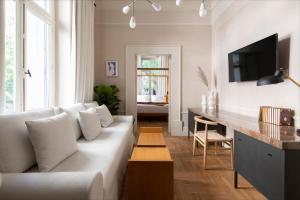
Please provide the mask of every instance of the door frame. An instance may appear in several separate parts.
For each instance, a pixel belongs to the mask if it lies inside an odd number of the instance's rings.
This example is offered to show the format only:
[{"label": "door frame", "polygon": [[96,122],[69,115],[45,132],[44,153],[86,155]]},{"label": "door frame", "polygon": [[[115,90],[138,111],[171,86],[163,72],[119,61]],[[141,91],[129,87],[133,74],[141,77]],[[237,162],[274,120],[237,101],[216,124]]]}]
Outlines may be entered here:
[{"label": "door frame", "polygon": [[[169,121],[169,132],[173,135],[183,135],[183,123],[181,117],[181,49],[182,49],[181,45],[127,45],[126,48],[126,97],[125,110],[126,114],[133,115],[137,119],[137,105],[136,93],[137,95],[136,86],[136,59],[137,55],[141,54],[143,55],[147,54],[154,55],[171,55],[169,62],[170,64],[169,74],[170,78],[170,88]],[[135,125],[135,131],[136,129],[136,123]]]}]

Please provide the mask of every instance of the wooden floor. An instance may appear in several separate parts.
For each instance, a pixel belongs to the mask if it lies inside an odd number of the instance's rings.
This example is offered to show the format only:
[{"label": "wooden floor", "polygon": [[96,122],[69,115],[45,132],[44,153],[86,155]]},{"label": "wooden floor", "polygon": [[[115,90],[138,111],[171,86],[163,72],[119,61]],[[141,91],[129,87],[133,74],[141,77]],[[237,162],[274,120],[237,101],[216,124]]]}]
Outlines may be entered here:
[{"label": "wooden floor", "polygon": [[[172,157],[174,160],[174,199],[177,200],[265,200],[266,198],[257,191],[241,177],[239,177],[239,189],[234,189],[233,184],[233,171],[229,170],[230,164],[230,158],[228,153],[221,152],[215,155],[214,150],[209,151],[209,154],[207,162],[208,170],[203,170],[203,148],[199,147],[196,150],[196,155],[192,157],[192,136],[189,140],[188,137],[173,137],[169,134],[165,132],[165,137],[167,145],[170,150]],[[146,122],[139,122],[137,126],[162,126],[167,127],[167,123],[155,122],[148,123]],[[122,193],[121,200],[127,200],[127,180],[125,179]]]}]

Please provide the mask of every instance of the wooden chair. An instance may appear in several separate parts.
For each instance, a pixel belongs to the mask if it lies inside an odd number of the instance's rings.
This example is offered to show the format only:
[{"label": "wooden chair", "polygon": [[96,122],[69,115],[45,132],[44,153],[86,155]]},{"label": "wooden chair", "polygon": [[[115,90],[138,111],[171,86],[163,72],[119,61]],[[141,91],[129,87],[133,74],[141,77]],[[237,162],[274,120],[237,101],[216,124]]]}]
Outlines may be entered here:
[{"label": "wooden chair", "polygon": [[[233,169],[233,139],[231,138],[227,138],[221,135],[214,130],[208,130],[208,125],[217,125],[217,122],[209,121],[202,119],[201,120],[201,116],[196,116],[194,117],[195,123],[194,133],[193,148],[193,154],[194,156],[196,141],[200,143],[204,148],[204,169],[206,169],[207,151],[209,142],[210,143],[214,143],[215,147],[215,153],[218,148],[217,145],[219,143],[225,144],[229,147],[223,148],[219,148],[221,149],[230,150],[231,152],[231,169]],[[205,125],[205,130],[203,131],[198,131],[197,128],[198,123],[201,123]]]}]

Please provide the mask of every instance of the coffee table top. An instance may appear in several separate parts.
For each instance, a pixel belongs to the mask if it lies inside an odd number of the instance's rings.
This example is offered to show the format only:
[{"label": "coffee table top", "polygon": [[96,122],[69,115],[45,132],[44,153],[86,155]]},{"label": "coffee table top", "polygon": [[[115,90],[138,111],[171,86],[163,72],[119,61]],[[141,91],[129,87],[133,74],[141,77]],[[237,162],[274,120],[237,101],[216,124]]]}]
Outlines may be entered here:
[{"label": "coffee table top", "polygon": [[165,147],[166,145],[163,134],[161,133],[140,133],[137,144],[137,146],[142,147],[140,146],[149,147]]},{"label": "coffee table top", "polygon": [[169,151],[168,148],[164,147],[159,147],[155,148],[151,147],[134,147],[131,157],[129,161],[173,161],[172,159]]}]

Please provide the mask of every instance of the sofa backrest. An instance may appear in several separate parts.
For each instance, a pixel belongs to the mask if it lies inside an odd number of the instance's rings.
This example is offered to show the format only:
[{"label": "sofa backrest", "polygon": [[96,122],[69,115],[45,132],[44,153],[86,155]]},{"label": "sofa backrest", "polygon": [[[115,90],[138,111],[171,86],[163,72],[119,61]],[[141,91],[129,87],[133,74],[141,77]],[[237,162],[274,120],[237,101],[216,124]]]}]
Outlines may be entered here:
[{"label": "sofa backrest", "polygon": [[13,173],[23,172],[31,167],[36,164],[35,155],[32,145],[30,141],[27,128],[24,121],[39,119],[49,117],[55,115],[54,108],[46,109],[46,110],[26,112],[6,115],[0,115],[0,172]]},{"label": "sofa backrest", "polygon": [[83,103],[78,103],[71,106],[66,107],[62,107],[60,108],[61,112],[65,112],[71,116],[69,117],[71,117],[74,130],[74,132],[76,139],[79,139],[81,137],[82,133],[78,119],[79,113],[79,111],[81,111],[85,110],[85,107]]}]

